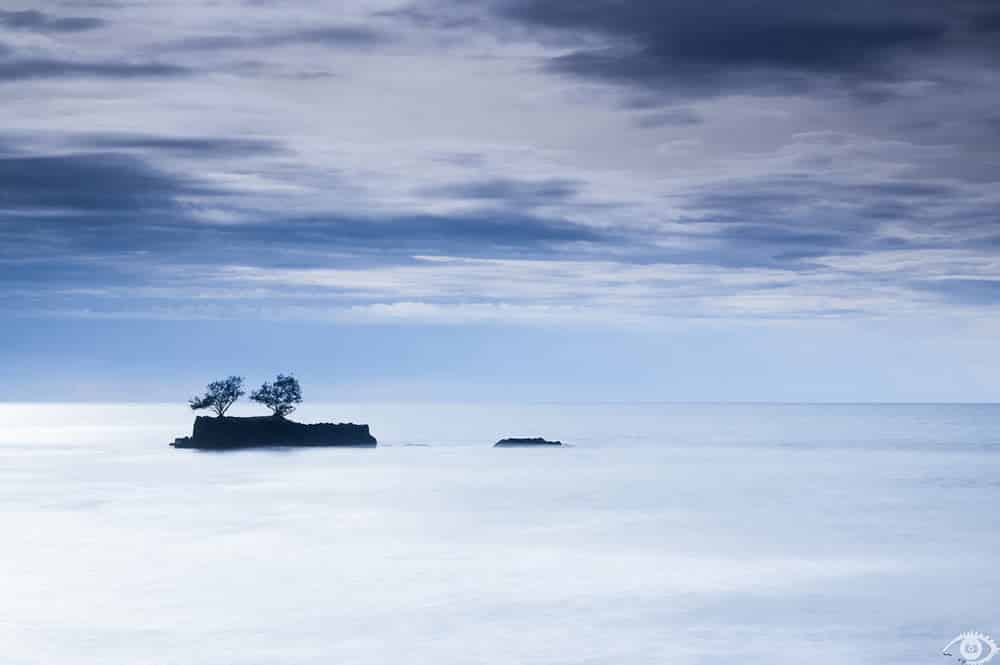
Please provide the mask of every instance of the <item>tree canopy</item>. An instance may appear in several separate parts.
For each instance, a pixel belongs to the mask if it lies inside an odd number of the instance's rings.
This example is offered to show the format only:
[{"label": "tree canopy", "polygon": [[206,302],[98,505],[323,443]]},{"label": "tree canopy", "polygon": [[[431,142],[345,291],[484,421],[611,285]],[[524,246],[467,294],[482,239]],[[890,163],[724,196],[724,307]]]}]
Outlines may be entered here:
[{"label": "tree canopy", "polygon": [[243,377],[233,376],[208,384],[205,395],[193,397],[189,402],[191,410],[212,409],[218,417],[224,416],[226,412],[245,392],[243,388]]},{"label": "tree canopy", "polygon": [[296,410],[294,404],[302,402],[301,388],[295,376],[279,374],[273,383],[266,382],[258,389],[251,393],[250,399],[266,406],[273,411],[274,416],[283,417]]}]

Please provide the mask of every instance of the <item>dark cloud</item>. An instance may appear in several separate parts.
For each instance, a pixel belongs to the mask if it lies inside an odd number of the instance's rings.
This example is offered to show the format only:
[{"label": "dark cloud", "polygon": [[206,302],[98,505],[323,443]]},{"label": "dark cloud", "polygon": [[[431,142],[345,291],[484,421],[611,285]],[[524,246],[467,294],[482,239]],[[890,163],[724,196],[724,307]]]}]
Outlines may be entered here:
[{"label": "dark cloud", "polygon": [[706,186],[702,191],[690,192],[678,203],[684,211],[676,221],[696,227],[708,226],[708,230],[699,230],[699,237],[713,249],[709,254],[698,251],[693,259],[676,254],[671,259],[728,266],[751,266],[810,271],[816,268],[813,259],[832,254],[863,254],[898,249],[976,248],[981,228],[995,218],[992,202],[975,197],[957,185],[926,180],[892,180],[854,183],[815,176],[794,176],[749,178]]},{"label": "dark cloud", "polygon": [[222,138],[165,136],[150,134],[102,134],[80,137],[78,143],[104,150],[130,150],[166,152],[188,156],[206,158],[225,158],[284,153],[284,149],[279,142],[268,140],[244,138]]},{"label": "dark cloud", "polygon": [[187,37],[170,42],[166,47],[172,50],[197,51],[204,51],[271,48],[304,45],[314,45],[335,48],[355,49],[372,47],[390,40],[390,35],[364,26],[332,25],[316,27],[257,34],[221,34]]},{"label": "dark cloud", "polygon": [[507,179],[493,179],[451,184],[422,190],[423,194],[434,197],[442,197],[478,201],[487,201],[507,205],[519,210],[562,203],[576,196],[580,191],[581,183],[570,179],[552,178],[538,181]]},{"label": "dark cloud", "polygon": [[1000,11],[997,12],[979,15],[973,21],[973,27],[977,32],[986,33],[993,33],[1000,32]]},{"label": "dark cloud", "polygon": [[955,278],[953,279],[923,280],[915,280],[908,285],[913,289],[938,295],[948,301],[972,305],[1000,305],[1000,279],[975,279]]},{"label": "dark cloud", "polygon": [[671,11],[663,15],[643,18],[641,25],[629,24],[618,26],[625,35],[635,40],[640,46],[638,50],[625,56],[639,63],[669,67],[736,67],[740,68],[771,67],[811,71],[835,71],[872,68],[874,59],[895,48],[926,45],[941,39],[945,31],[941,27],[919,23],[854,24],[847,22],[825,22],[813,20],[793,20],[777,23],[755,21],[737,26],[716,21],[707,23],[698,28],[678,25],[669,19]]},{"label": "dark cloud", "polygon": [[263,242],[293,243],[316,247],[318,242],[326,247],[384,251],[406,255],[426,253],[441,253],[472,256],[521,255],[535,255],[548,253],[554,245],[569,243],[593,243],[610,241],[613,237],[605,232],[564,220],[500,211],[481,210],[461,214],[396,216],[369,218],[334,216],[283,220],[278,224],[247,228],[243,231]]},{"label": "dark cloud", "polygon": [[0,158],[0,205],[5,209],[26,212],[59,209],[69,210],[76,214],[101,214],[164,211],[176,208],[176,197],[184,195],[207,195],[214,191],[189,179],[166,173],[150,166],[141,159],[113,153],[86,153],[54,156],[9,156]]},{"label": "dark cloud", "polygon": [[[165,171],[139,155],[104,152],[38,156],[0,156],[0,282],[9,285],[99,289],[107,285],[136,284],[155,277],[159,269],[178,265],[201,266],[207,270],[232,264],[268,267],[329,267],[333,255],[339,265],[365,266],[408,263],[416,253],[487,257],[548,257],[567,244],[617,244],[616,236],[570,221],[505,210],[481,210],[449,215],[347,215],[335,212],[309,217],[292,217],[240,208],[240,197],[189,176]],[[133,137],[127,143],[149,149],[164,145],[169,151],[180,146],[211,156],[226,150],[262,147],[215,141]],[[246,213],[240,224],[212,222],[198,215],[206,207]],[[122,136],[107,144],[122,144]]]},{"label": "dark cloud", "polygon": [[9,11],[0,10],[0,25],[10,29],[43,32],[78,32],[92,30],[102,27],[106,24],[104,20],[94,17],[58,17],[37,10]]},{"label": "dark cloud", "polygon": [[[850,84],[894,80],[905,72],[909,60],[952,45],[989,47],[985,39],[976,39],[970,23],[978,19],[980,27],[989,27],[991,19],[976,12],[984,1],[938,3],[896,0],[877,4],[851,0],[826,7],[786,0],[767,0],[751,3],[729,0],[711,3],[696,3],[644,0],[623,3],[616,0],[581,0],[570,3],[555,3],[542,0],[513,0],[492,5],[497,16],[551,34],[577,37],[577,46],[569,53],[552,59],[549,64],[553,70],[583,77],[635,85],[666,92],[710,94],[732,89],[749,89],[760,93],[805,91],[822,79]],[[604,44],[595,47],[593,37],[604,37]]]},{"label": "dark cloud", "polygon": [[930,198],[939,200],[960,195],[959,189],[952,185],[922,181],[904,181],[894,180],[853,186],[852,190],[860,194],[867,194],[885,197],[911,199],[915,198],[920,199]]},{"label": "dark cloud", "polygon": [[82,78],[122,79],[165,78],[185,76],[191,74],[191,70],[177,65],[155,62],[90,62],[43,58],[0,60],[0,82],[20,81],[37,79]]},{"label": "dark cloud", "polygon": [[813,229],[778,225],[735,223],[728,225],[724,232],[718,236],[736,248],[750,248],[756,252],[770,249],[772,258],[783,260],[821,256],[837,250],[850,247],[855,241],[851,236],[833,231],[824,231]]}]

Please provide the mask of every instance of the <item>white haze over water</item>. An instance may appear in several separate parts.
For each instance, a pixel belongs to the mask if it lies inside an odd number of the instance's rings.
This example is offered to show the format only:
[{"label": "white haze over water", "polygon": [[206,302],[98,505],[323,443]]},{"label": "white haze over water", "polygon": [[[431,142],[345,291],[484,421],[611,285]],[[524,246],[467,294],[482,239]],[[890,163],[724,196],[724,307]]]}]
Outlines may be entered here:
[{"label": "white haze over water", "polygon": [[[178,405],[42,405],[0,404],[0,662],[11,665],[492,664],[892,664],[946,663],[940,647],[964,629],[1000,633],[1000,579],[995,554],[1000,544],[1000,406],[569,404],[504,405],[384,404],[306,406],[300,419],[369,422],[381,445],[375,450],[311,449],[209,453],[169,448],[168,441],[190,431],[191,414]],[[491,449],[492,442],[504,435],[542,435],[574,444],[562,449]]]}]

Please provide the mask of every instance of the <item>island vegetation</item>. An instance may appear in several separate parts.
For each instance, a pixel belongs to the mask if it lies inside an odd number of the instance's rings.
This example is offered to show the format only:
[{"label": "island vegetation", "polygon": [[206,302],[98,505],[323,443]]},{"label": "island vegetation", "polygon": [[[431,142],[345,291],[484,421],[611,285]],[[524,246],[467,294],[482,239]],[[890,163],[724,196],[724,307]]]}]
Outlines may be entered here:
[{"label": "island vegetation", "polygon": [[[292,375],[278,374],[273,382],[264,382],[261,387],[251,392],[250,399],[265,406],[272,411],[272,415],[279,418],[284,418],[295,410],[295,405],[302,402],[302,391],[298,380]],[[190,408],[195,411],[206,409],[213,411],[217,417],[224,417],[229,408],[245,393],[243,377],[234,375],[208,384],[204,395],[194,397],[189,400]]]},{"label": "island vegetation", "polygon": [[283,418],[295,410],[295,405],[302,402],[302,395],[299,383],[292,375],[279,374],[273,383],[266,382],[258,389],[251,393],[250,399],[264,405],[271,410],[275,417]]},{"label": "island vegetation", "polygon": [[217,417],[223,417],[228,410],[245,392],[243,388],[243,377],[237,376],[230,377],[209,383],[206,388],[206,393],[201,396],[197,396],[189,400],[190,408],[195,411],[205,409],[213,410]]}]

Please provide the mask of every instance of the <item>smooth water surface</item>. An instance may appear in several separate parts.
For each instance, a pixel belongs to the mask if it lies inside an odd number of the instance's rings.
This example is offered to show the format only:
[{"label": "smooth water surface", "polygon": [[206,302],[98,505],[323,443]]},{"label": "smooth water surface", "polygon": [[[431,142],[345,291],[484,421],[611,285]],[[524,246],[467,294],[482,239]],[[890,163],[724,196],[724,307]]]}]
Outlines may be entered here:
[{"label": "smooth water surface", "polygon": [[[216,453],[171,449],[166,443],[190,430],[191,416],[181,405],[0,405],[0,662],[11,665],[112,664],[200,665],[569,663],[580,664],[946,664],[939,649],[964,629],[1000,633],[1000,577],[995,564],[1000,538],[1000,406],[912,405],[682,405],[678,404],[394,405],[311,405],[295,415],[300,419],[369,422],[381,445],[376,450],[282,449]],[[492,449],[499,437],[539,435],[572,443],[561,449]]]}]

